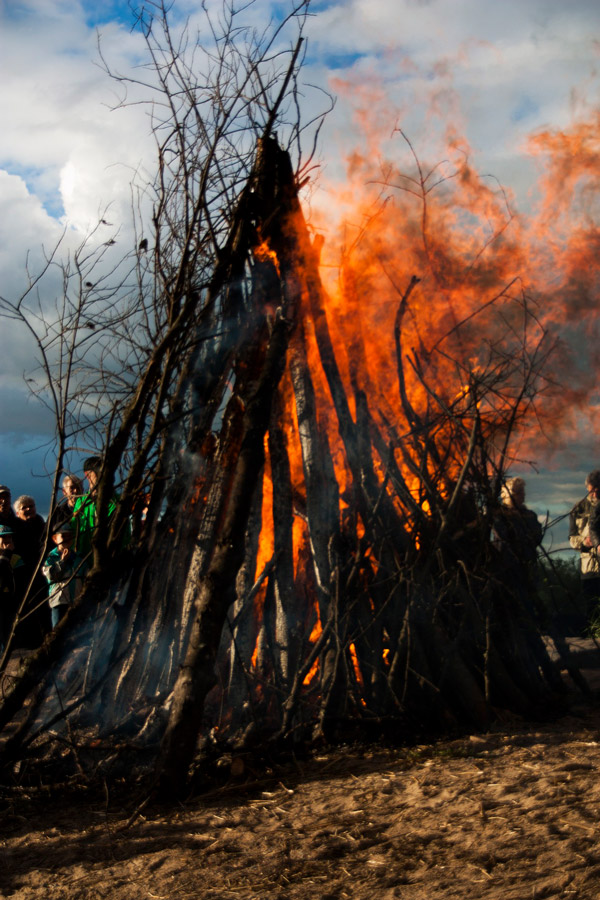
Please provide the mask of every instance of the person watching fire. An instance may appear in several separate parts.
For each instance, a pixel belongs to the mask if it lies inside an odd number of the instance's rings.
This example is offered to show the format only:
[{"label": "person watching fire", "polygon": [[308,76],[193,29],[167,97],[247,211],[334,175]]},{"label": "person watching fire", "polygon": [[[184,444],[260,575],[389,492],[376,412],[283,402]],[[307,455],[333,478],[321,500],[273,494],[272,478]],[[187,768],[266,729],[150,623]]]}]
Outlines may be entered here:
[{"label": "person watching fire", "polygon": [[501,491],[501,505],[493,521],[493,540],[499,552],[502,569],[503,579],[521,601],[530,614],[534,613],[532,596],[535,586],[535,565],[537,558],[537,548],[542,543],[543,529],[535,512],[525,505],[525,481],[520,476],[506,479]]},{"label": "person watching fire", "polygon": [[0,485],[0,525],[6,526],[11,530],[11,534],[15,539],[20,533],[20,521],[12,508],[11,493],[10,488],[5,485]]},{"label": "person watching fire", "polygon": [[45,528],[45,519],[37,513],[36,504],[34,498],[28,495],[21,495],[14,503],[15,514],[20,521],[19,530],[19,539],[20,554],[29,570],[33,571],[38,562],[42,550]]},{"label": "person watching fire", "polygon": [[4,650],[7,643],[24,589],[24,566],[22,558],[15,552],[14,535],[11,525],[0,524],[0,649]]},{"label": "person watching fire", "polygon": [[50,608],[52,628],[55,628],[68,609],[72,606],[81,590],[83,562],[73,548],[75,533],[72,525],[68,522],[63,522],[55,527],[51,537],[55,546],[50,552],[43,564],[43,573],[48,583],[49,593],[48,600]]},{"label": "person watching fire", "polygon": [[[98,456],[87,457],[83,465],[84,477],[90,487],[88,492],[76,498],[73,508],[73,521],[76,528],[75,547],[78,555],[83,559],[87,559],[91,556],[93,535],[97,525],[96,498],[98,484],[103,465],[103,459]],[[108,510],[109,517],[113,512],[117,501],[110,499]]]},{"label": "person watching fire", "polygon": [[[89,491],[75,500],[72,521],[76,529],[75,548],[77,553],[81,558],[89,563],[92,551],[92,540],[97,524],[97,512],[96,505],[98,485],[104,465],[104,460],[97,455],[86,459],[83,464],[84,476],[89,485]],[[108,505],[108,518],[113,515],[120,497],[116,494],[110,498]],[[120,549],[124,549],[128,546],[131,536],[131,528],[127,527],[123,536]]]},{"label": "person watching fire", "polygon": [[58,526],[64,523],[71,521],[76,502],[83,494],[83,483],[81,479],[74,475],[68,473],[63,477],[62,488],[63,499],[55,508],[51,517],[50,534],[54,533]]},{"label": "person watching fire", "polygon": [[569,530],[569,539],[571,547],[580,552],[580,568],[582,595],[585,606],[586,622],[592,618],[600,597],[600,470],[593,470],[588,475],[585,483],[587,495],[574,506],[570,513]]},{"label": "person watching fire", "polygon": [[29,495],[20,495],[14,503],[14,509],[19,522],[19,530],[16,540],[16,549],[22,558],[25,569],[25,581],[28,586],[26,603],[17,634],[19,646],[31,649],[36,649],[49,629],[46,603],[47,591],[46,582],[39,568],[46,551],[46,524],[44,518],[37,512],[35,499]]}]

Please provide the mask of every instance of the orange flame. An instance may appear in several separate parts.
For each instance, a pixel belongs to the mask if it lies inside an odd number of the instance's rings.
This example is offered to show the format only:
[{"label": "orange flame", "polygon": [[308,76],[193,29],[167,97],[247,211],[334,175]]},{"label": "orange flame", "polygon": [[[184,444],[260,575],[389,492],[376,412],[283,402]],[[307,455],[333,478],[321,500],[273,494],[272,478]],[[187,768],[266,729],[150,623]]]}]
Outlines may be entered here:
[{"label": "orange flame", "polygon": [[356,648],[354,643],[349,644],[349,650],[352,662],[355,675],[358,685],[362,688],[364,688],[364,683]]},{"label": "orange flame", "polygon": [[[352,381],[368,393],[371,410],[388,421],[401,421],[397,392],[393,322],[400,298],[413,274],[421,280],[411,297],[403,324],[404,350],[408,358],[417,353],[444,397],[465,384],[437,350],[445,351],[475,377],[492,342],[508,343],[520,327],[517,313],[527,305],[535,314],[539,327],[526,337],[530,352],[545,329],[563,339],[563,354],[556,357],[553,374],[566,373],[559,390],[547,390],[538,394],[536,414],[524,422],[523,435],[539,453],[539,415],[552,438],[573,422],[573,407],[587,401],[594,387],[598,316],[582,321],[581,316],[596,309],[598,286],[600,151],[600,112],[562,132],[543,131],[531,138],[529,150],[543,160],[540,207],[529,215],[515,215],[511,193],[477,172],[469,161],[470,146],[451,129],[446,130],[446,149],[440,152],[443,165],[420,159],[409,137],[396,127],[390,140],[390,103],[377,83],[345,86],[358,98],[355,111],[363,132],[365,149],[355,148],[346,153],[346,181],[342,184],[325,182],[320,209],[313,198],[313,225],[327,235],[323,273],[330,293],[327,312],[340,354],[340,367],[349,389]],[[590,366],[573,367],[563,335],[567,323],[576,343],[587,333]],[[407,390],[412,404],[420,411],[429,400],[416,372],[409,365]]]},{"label": "orange flame", "polygon": [[[322,633],[322,626],[317,610],[317,618],[310,635],[309,640],[309,644],[315,644]],[[303,682],[303,686],[309,686],[316,676],[319,669],[319,661],[317,657],[311,668],[305,677]]]},{"label": "orange flame", "polygon": [[[400,333],[406,397],[417,415],[426,415],[435,390],[436,400],[468,424],[476,416],[484,423],[501,420],[520,384],[519,366],[505,384],[505,397],[494,391],[493,377],[504,349],[509,360],[512,347],[522,344],[524,363],[544,345],[544,333],[559,334],[568,326],[575,343],[585,335],[592,365],[568,370],[571,359],[564,345],[552,368],[557,385],[547,384],[532,400],[521,423],[521,452],[531,445],[540,455],[540,421],[552,437],[561,429],[567,441],[577,412],[595,387],[598,317],[586,319],[584,313],[596,311],[599,280],[600,232],[596,223],[600,165],[599,115],[562,133],[546,131],[533,137],[529,149],[544,161],[541,206],[529,216],[514,214],[512,194],[478,173],[469,162],[469,146],[452,131],[447,130],[447,163],[419,160],[412,143],[400,129],[381,138],[380,106],[374,103],[372,119],[367,101],[360,114],[367,147],[346,153],[347,178],[344,184],[325,183],[322,207],[313,204],[313,227],[327,236],[321,274],[326,287],[326,315],[351,414],[356,423],[358,393],[367,395],[369,410],[421,510],[429,511],[420,476],[409,467],[399,445],[410,429],[400,389],[397,352]],[[318,349],[307,297],[301,303],[308,366],[314,385],[319,423],[327,433],[340,494],[340,519],[352,478]],[[289,370],[282,382],[282,401],[295,504],[294,535],[295,579],[309,581],[309,571],[299,558],[308,540],[306,523],[298,511],[306,499],[301,451]],[[261,538],[257,574],[273,554],[273,489],[267,455]],[[309,639],[312,645],[323,631],[314,595],[304,621],[317,617]],[[381,451],[373,449],[373,470],[383,486],[388,464]],[[255,259],[279,263],[265,241],[254,250]],[[400,330],[397,317],[408,285],[415,274],[420,280],[406,302]],[[349,648],[357,683],[364,686],[356,645]],[[457,453],[446,475],[455,477],[463,461]],[[366,525],[357,518],[352,532],[362,539]],[[312,684],[319,668],[316,660],[303,685]],[[447,444],[452,445],[450,426],[443,422]],[[371,555],[373,572],[379,561]]]},{"label": "orange flame", "polygon": [[252,251],[255,259],[261,262],[271,262],[275,268],[278,274],[280,274],[279,260],[278,260],[277,255],[270,247],[267,241],[262,241],[259,245],[255,246]]}]

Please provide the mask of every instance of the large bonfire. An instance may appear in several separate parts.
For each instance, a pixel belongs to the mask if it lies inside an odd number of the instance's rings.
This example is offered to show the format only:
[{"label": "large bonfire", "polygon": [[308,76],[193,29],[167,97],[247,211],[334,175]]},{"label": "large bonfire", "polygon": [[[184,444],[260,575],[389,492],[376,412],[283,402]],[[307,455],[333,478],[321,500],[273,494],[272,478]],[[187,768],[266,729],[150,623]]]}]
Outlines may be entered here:
[{"label": "large bonfire", "polygon": [[[211,315],[184,324],[204,335],[180,378],[178,422],[143,488],[152,494],[145,528],[135,527],[130,569],[106,584],[106,554],[121,539],[117,524],[99,537],[85,595],[5,699],[0,722],[12,731],[4,752],[9,767],[26,755],[48,755],[53,746],[65,767],[63,732],[76,743],[77,728],[96,733],[95,747],[120,739],[119,748],[153,749],[152,761],[167,786],[182,787],[199,741],[204,753],[276,740],[290,743],[380,733],[408,738],[418,730],[489,724],[499,709],[527,712],[556,697],[563,684],[540,633],[553,633],[552,621],[536,618],[502,568],[491,537],[501,487],[510,468],[538,455],[540,435],[570,428],[591,379],[572,373],[563,328],[578,340],[595,336],[595,318],[578,331],[573,320],[594,309],[597,284],[597,230],[590,216],[597,186],[597,122],[579,126],[570,134],[537,134],[531,145],[546,161],[541,212],[528,218],[514,215],[505,191],[473,171],[464,142],[452,137],[444,164],[423,159],[398,125],[391,144],[401,164],[374,152],[350,154],[344,190],[327,184],[327,216],[315,214],[309,225],[300,202],[301,178],[271,132],[271,121],[255,147],[251,171],[237,198],[204,306],[200,287],[193,302]],[[125,476],[120,515],[134,514],[142,467],[137,460]],[[106,492],[111,491],[123,456],[107,459]],[[82,754],[74,751],[74,770],[81,771]],[[335,223],[338,208],[344,212],[344,226]]]}]

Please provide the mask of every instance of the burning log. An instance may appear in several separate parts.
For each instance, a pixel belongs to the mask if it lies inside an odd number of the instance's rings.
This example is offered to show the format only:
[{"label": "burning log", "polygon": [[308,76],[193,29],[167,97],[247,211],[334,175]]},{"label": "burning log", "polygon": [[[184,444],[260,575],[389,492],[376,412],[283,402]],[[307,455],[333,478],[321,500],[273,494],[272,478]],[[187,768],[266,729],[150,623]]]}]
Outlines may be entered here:
[{"label": "burning log", "polygon": [[[180,790],[185,780],[195,747],[205,698],[214,684],[216,656],[228,610],[235,598],[235,581],[244,557],[244,543],[257,474],[262,470],[265,438],[278,385],[284,370],[290,325],[286,317],[295,317],[295,310],[288,307],[281,293],[275,265],[270,260],[263,262],[260,255],[256,264],[252,294],[254,327],[248,328],[246,345],[238,356],[235,391],[228,405],[234,425],[231,429],[232,446],[224,445],[220,454],[227,476],[223,489],[219,490],[221,511],[217,525],[213,532],[213,547],[206,570],[200,573],[193,558],[188,580],[188,591],[194,595],[194,614],[189,641],[180,673],[174,686],[169,720],[162,742],[158,769],[162,783],[169,790]],[[293,186],[290,182],[291,169],[287,155],[282,154],[273,139],[265,138],[260,145],[252,181],[255,195],[254,213],[257,233],[262,233],[266,224],[285,206],[286,196]],[[269,318],[269,307],[276,309],[274,317]]]},{"label": "burning log", "polygon": [[290,354],[290,369],[293,386],[306,496],[306,516],[318,596],[319,615],[322,622],[327,620],[332,576],[332,552],[339,542],[340,535],[339,512],[339,487],[337,482],[327,434],[318,419],[315,392],[306,354],[303,324],[301,320],[291,339]]},{"label": "burning log", "polygon": [[274,623],[271,632],[274,642],[275,683],[280,692],[287,692],[291,672],[295,671],[297,663],[297,644],[299,620],[296,598],[290,589],[294,582],[293,521],[293,500],[290,467],[285,436],[281,423],[283,415],[283,403],[279,390],[274,398],[268,436],[268,444],[273,487],[273,502],[274,545],[277,549],[273,574]]},{"label": "burning log", "polygon": [[262,467],[264,437],[267,429],[273,392],[283,371],[288,326],[281,314],[274,325],[266,347],[260,346],[262,359],[249,369],[256,380],[252,393],[240,396],[245,408],[240,417],[240,447],[236,462],[231,470],[231,479],[215,546],[207,571],[192,588],[196,591],[195,615],[187,651],[174,690],[170,716],[163,740],[159,768],[163,784],[169,789],[180,790],[187,774],[197,738],[204,700],[214,682],[214,668],[221,635],[228,609],[233,604],[235,578],[243,560],[244,539],[256,474]]},{"label": "burning log", "polygon": [[274,555],[269,559],[255,581],[255,574],[262,522],[262,479],[259,480],[253,500],[246,535],[244,560],[236,581],[236,599],[228,619],[228,626],[223,635],[225,646],[222,651],[226,661],[226,667],[223,678],[229,703],[234,703],[234,698],[244,697],[247,701],[252,702],[252,692],[249,678],[252,656],[256,646],[260,624],[257,620],[254,604],[256,596],[262,589],[274,566]]}]

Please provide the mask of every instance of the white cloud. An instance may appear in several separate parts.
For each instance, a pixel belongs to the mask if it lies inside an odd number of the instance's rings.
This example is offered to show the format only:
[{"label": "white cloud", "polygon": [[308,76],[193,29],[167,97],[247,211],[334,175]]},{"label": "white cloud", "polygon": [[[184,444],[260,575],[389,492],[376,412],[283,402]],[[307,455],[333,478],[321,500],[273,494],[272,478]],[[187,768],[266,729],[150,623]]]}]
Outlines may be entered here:
[{"label": "white cloud", "polygon": [[[494,171],[501,179],[514,178],[523,197],[530,169],[520,178],[517,163],[528,133],[543,126],[566,127],[583,102],[576,92],[587,82],[587,91],[597,100],[596,66],[599,45],[595,39],[600,23],[600,7],[588,0],[565,5],[554,0],[505,0],[501,4],[488,0],[435,0],[425,3],[403,0],[353,0],[329,5],[310,23],[310,59],[323,80],[336,53],[357,54],[362,58],[338,74],[346,74],[360,90],[369,82],[386,89],[391,126],[397,109],[401,111],[409,133],[418,144],[421,139],[431,140],[432,121],[426,118],[434,96],[440,112],[463,130],[485,171]],[[341,101],[333,123],[344,117],[343,133],[349,134],[349,114]]]},{"label": "white cloud", "polygon": [[50,253],[60,239],[63,229],[57,220],[48,215],[39,198],[31,194],[22,178],[0,170],[0,295],[14,300],[27,288],[28,278],[26,268],[27,263],[31,273],[35,273],[43,263],[44,253]]},{"label": "white cloud", "polygon": [[[7,124],[0,136],[0,165],[22,175],[29,186],[52,211],[64,208],[64,215],[71,225],[84,230],[94,221],[99,207],[121,198],[130,179],[131,166],[137,166],[150,146],[148,121],[140,108],[111,111],[122,92],[99,67],[95,30],[86,27],[79,4],[48,3],[35,5],[35,14],[2,17],[0,31],[0,51],[5,75],[0,102],[0,118]],[[143,38],[115,25],[103,27],[103,43],[115,67],[130,67],[138,58]],[[108,169],[109,164],[120,164],[121,168]]]}]

